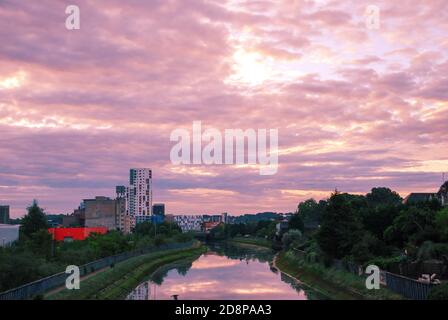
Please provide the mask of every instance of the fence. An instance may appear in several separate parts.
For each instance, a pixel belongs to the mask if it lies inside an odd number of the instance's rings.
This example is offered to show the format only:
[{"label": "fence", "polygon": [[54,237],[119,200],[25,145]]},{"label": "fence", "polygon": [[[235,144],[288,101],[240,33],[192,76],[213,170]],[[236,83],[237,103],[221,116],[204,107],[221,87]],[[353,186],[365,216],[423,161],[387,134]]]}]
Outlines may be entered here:
[{"label": "fence", "polygon": [[436,286],[436,284],[430,284],[419,282],[413,279],[387,272],[385,272],[386,284],[389,289],[407,298],[417,300],[426,300],[430,291],[432,287]]},{"label": "fence", "polygon": [[[68,275],[64,271],[45,278],[43,278],[38,280],[4,292],[0,294],[0,300],[18,300],[29,299],[47,292],[53,289],[64,285]],[[163,245],[158,247],[151,247],[123,253],[103,258],[80,266],[80,277],[104,268],[134,257],[141,255],[164,250],[171,250],[187,248],[192,246],[194,242],[189,242],[185,243],[180,243]]]},{"label": "fence", "polygon": [[[393,273],[381,270],[380,273],[380,283],[392,291],[400,294],[405,298],[417,300],[426,300],[432,287],[436,286],[436,284],[423,283],[413,279]],[[357,275],[364,276],[362,267],[352,263],[345,263],[340,260],[333,260],[331,267],[339,270],[343,270]],[[296,256],[301,259],[306,259],[306,252],[295,249],[294,251]]]}]

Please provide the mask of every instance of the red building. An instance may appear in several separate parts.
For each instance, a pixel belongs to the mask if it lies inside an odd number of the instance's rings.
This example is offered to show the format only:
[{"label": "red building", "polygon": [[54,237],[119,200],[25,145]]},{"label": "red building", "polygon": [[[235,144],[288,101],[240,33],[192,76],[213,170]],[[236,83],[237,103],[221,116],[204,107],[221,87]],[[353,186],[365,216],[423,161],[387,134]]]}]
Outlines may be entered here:
[{"label": "red building", "polygon": [[91,233],[106,234],[108,229],[105,227],[90,227],[92,228],[84,227],[80,227],[78,228],[48,228],[49,233],[53,235],[53,239],[59,241],[83,240],[85,240]]}]

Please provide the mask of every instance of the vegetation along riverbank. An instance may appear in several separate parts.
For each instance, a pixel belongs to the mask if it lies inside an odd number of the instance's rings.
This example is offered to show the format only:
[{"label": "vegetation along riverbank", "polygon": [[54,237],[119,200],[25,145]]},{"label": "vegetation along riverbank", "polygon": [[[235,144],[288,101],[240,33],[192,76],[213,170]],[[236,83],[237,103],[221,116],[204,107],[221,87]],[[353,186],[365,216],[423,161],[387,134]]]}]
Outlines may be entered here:
[{"label": "vegetation along riverbank", "polygon": [[65,289],[46,298],[58,300],[61,299],[65,300],[98,299],[102,300],[109,299],[124,299],[130,291],[151,274],[161,267],[179,260],[190,259],[194,259],[198,257],[207,250],[206,247],[198,243],[193,247],[185,249],[164,251],[160,252],[152,253],[136,257],[117,264],[113,267],[86,279],[81,282],[81,288],[78,290],[69,290]]},{"label": "vegetation along riverbank", "polygon": [[351,299],[403,299],[401,296],[390,291],[385,288],[378,290],[368,290],[365,285],[364,278],[358,276],[345,271],[338,270],[333,268],[327,268],[318,263],[310,263],[298,257],[291,251],[281,251],[276,257],[275,265],[280,271],[284,272],[307,285],[322,293],[331,299],[342,299],[346,300]]}]

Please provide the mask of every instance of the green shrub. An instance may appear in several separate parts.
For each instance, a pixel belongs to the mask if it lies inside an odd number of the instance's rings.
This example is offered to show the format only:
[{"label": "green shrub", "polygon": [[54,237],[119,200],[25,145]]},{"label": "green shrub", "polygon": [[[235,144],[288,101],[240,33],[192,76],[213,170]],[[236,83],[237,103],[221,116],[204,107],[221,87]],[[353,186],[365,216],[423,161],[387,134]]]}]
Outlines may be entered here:
[{"label": "green shrub", "polygon": [[448,300],[448,283],[444,283],[444,284],[439,285],[432,288],[428,296],[428,299],[431,300]]},{"label": "green shrub", "polygon": [[379,267],[380,269],[385,270],[390,270],[396,265],[400,263],[403,263],[408,261],[407,257],[403,255],[399,256],[389,257],[378,257],[371,260],[366,263],[366,265],[375,265]]}]

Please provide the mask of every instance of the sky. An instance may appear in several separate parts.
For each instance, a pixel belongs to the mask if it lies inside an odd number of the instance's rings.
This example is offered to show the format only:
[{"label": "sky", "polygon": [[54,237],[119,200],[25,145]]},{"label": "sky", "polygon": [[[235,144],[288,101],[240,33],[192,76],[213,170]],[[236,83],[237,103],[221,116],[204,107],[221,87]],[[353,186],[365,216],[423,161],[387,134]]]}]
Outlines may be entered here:
[{"label": "sky", "polygon": [[[391,187],[403,196],[412,191],[435,192],[441,184],[443,171],[448,172],[448,6],[446,0],[357,1],[303,0],[207,0],[95,1],[91,0],[49,1],[1,0],[0,6],[0,204],[10,204],[12,217],[21,216],[34,198],[50,213],[69,213],[84,199],[99,195],[114,196],[114,186],[128,183],[129,168],[149,167],[153,170],[154,202],[165,202],[168,213],[251,213],[265,211],[292,212],[299,202],[311,197],[323,200],[333,191],[364,193],[377,186]],[[170,133],[177,128],[191,129],[193,121],[201,121],[204,128],[279,129],[279,167],[276,175],[260,175],[257,166],[213,165],[173,165],[170,160]],[[65,9],[69,4],[80,7],[80,30],[67,30]],[[379,9],[379,29],[367,25],[366,7],[373,5]]]}]

